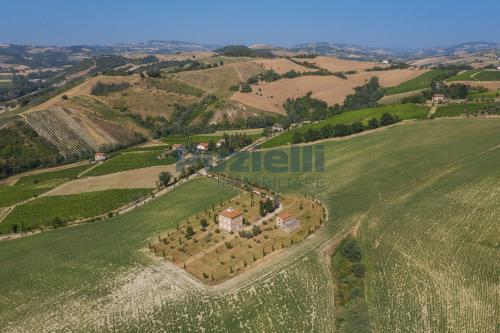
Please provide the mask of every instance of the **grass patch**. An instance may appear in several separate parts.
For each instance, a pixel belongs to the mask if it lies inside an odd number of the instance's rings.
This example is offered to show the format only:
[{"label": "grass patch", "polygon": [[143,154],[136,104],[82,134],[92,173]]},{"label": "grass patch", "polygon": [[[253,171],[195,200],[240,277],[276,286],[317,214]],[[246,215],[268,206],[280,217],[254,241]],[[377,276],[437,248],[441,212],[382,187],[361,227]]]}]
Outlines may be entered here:
[{"label": "grass patch", "polygon": [[368,120],[374,117],[378,119],[382,115],[387,112],[399,116],[401,120],[410,119],[426,119],[428,112],[428,108],[424,106],[412,104],[404,104],[400,105],[393,105],[375,108],[371,108],[345,112],[339,115],[331,117],[313,124],[311,124],[285,132],[267,141],[260,146],[263,148],[272,148],[292,143],[293,132],[300,131],[303,135],[309,128],[318,129],[328,124],[332,125],[353,123],[354,122],[361,122],[365,125],[367,124]]},{"label": "grass patch", "polygon": [[391,95],[423,89],[430,88],[430,84],[432,80],[442,77],[446,77],[447,75],[451,75],[452,72],[447,70],[432,70],[425,73],[413,79],[406,81],[402,83],[397,86],[391,87],[385,89],[385,95]]},{"label": "grass patch", "polygon": [[154,166],[169,165],[175,163],[176,161],[175,157],[170,157],[163,159],[157,158],[160,152],[157,150],[151,150],[147,151],[141,151],[127,152],[111,158],[98,165],[87,173],[86,176],[99,176],[112,173],[148,167]]},{"label": "grass patch", "polygon": [[15,224],[20,227],[22,226],[26,229],[32,229],[41,226],[49,226],[55,217],[59,218],[64,222],[101,215],[126,204],[134,201],[150,193],[151,189],[115,189],[104,191],[83,193],[75,195],[55,196],[47,196],[41,197],[22,205],[16,207],[5,219],[0,225],[0,233],[5,233],[11,231],[11,225]]}]

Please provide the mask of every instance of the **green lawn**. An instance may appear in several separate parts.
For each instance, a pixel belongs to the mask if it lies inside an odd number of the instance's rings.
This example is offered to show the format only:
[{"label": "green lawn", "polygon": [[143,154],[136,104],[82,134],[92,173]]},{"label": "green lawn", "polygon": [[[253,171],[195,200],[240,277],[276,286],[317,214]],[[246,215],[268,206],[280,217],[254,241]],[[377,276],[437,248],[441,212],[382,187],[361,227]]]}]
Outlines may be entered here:
[{"label": "green lawn", "polygon": [[129,202],[135,201],[151,192],[151,189],[115,189],[104,191],[82,193],[82,194],[58,196],[43,196],[27,203],[16,207],[4,220],[0,225],[0,233],[5,233],[11,231],[11,225],[15,224],[19,226],[23,225],[29,229],[37,227],[50,225],[51,221],[56,217],[60,218],[64,221],[70,221],[82,218],[86,218],[104,214]]},{"label": "green lawn", "polygon": [[159,159],[158,156],[161,152],[155,149],[156,150],[142,151],[126,152],[111,158],[98,165],[87,173],[86,176],[98,176],[123,171],[161,165],[167,165],[175,163],[175,158],[171,157],[164,159]]},{"label": "green lawn", "polygon": [[468,103],[466,104],[456,104],[443,106],[439,106],[434,116],[437,117],[451,117],[460,116],[464,114],[474,113],[484,109],[487,104],[485,103]]},{"label": "green lawn", "polygon": [[454,81],[500,81],[500,71],[496,70],[467,70],[448,79],[447,81],[453,82]]},{"label": "green lawn", "polygon": [[447,75],[451,71],[443,70],[432,70],[425,73],[415,78],[408,81],[402,83],[397,86],[391,87],[385,89],[385,94],[388,95],[397,94],[417,90],[423,89],[430,88],[430,84],[432,80],[443,75]]},{"label": "green lawn", "polygon": [[412,104],[401,104],[399,105],[393,105],[345,112],[339,115],[328,118],[322,121],[285,132],[267,141],[260,146],[263,148],[272,148],[292,143],[293,132],[298,131],[305,133],[308,128],[318,129],[328,124],[332,125],[341,124],[346,124],[360,121],[365,124],[373,117],[378,118],[383,114],[387,112],[399,116],[401,120],[410,119],[426,119],[429,109],[424,106]]}]

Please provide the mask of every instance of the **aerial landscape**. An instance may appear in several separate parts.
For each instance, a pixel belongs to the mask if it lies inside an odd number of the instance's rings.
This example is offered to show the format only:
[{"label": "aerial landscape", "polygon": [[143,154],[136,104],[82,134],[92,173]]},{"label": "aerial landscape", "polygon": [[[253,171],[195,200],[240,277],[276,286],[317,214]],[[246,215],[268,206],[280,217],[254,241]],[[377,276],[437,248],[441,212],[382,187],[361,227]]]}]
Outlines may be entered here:
[{"label": "aerial landscape", "polygon": [[390,0],[362,5],[347,1],[324,1],[273,3],[256,0],[251,6],[227,1],[186,3],[181,1],[141,3],[137,1],[80,2],[24,0],[1,5],[5,14],[0,22],[0,332],[500,332],[500,51],[499,4],[489,0],[467,5],[445,0],[410,5]]}]

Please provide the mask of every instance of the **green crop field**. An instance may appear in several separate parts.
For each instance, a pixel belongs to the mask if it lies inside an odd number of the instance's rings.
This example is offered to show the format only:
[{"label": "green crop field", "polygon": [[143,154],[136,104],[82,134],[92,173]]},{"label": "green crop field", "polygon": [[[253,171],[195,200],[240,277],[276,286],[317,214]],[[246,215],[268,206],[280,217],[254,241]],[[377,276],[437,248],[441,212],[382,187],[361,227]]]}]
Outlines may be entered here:
[{"label": "green crop field", "polygon": [[0,233],[5,233],[11,231],[11,225],[23,226],[29,229],[39,226],[49,226],[55,217],[59,217],[63,221],[70,221],[82,218],[86,218],[104,214],[112,210],[134,201],[150,193],[150,189],[116,189],[104,191],[82,193],[82,194],[58,196],[43,196],[24,204],[15,207],[13,211],[4,219],[0,225]]},{"label": "green crop field", "polygon": [[16,183],[16,185],[33,184],[50,180],[57,179],[73,179],[77,177],[81,173],[90,167],[89,163],[84,165],[81,165],[74,167],[49,172],[45,172],[27,176],[21,177]]},{"label": "green crop field", "polygon": [[500,81],[500,71],[496,70],[467,70],[452,77],[447,80],[451,82],[456,81]]},{"label": "green crop field", "polygon": [[468,96],[473,99],[477,98],[482,99],[480,98],[489,99],[494,99],[500,97],[500,89],[496,89],[498,90],[492,90],[480,93],[478,92],[473,92]]},{"label": "green crop field", "polygon": [[[175,190],[128,214],[116,217],[105,222],[90,223],[68,228],[62,228],[17,240],[0,242],[0,260],[1,264],[0,277],[0,331],[6,332],[14,328],[26,331],[48,332],[74,330],[85,332],[110,330],[114,324],[95,321],[91,319],[93,310],[88,308],[89,312],[72,312],[76,316],[71,319],[67,315],[72,316],[70,308],[77,305],[68,299],[70,293],[89,306],[100,298],[109,296],[114,287],[126,287],[127,281],[118,279],[126,272],[145,269],[154,263],[142,249],[147,248],[148,240],[184,221],[186,217],[236,195],[237,191],[230,187],[220,188],[216,182],[206,179],[195,179]],[[181,309],[169,301],[164,304],[170,307],[171,311],[167,313],[174,327],[176,320],[180,319],[175,312]],[[120,331],[134,330],[126,321],[121,323],[115,322],[121,327]],[[170,287],[162,283],[158,287],[164,286],[166,292],[174,291],[178,288],[174,283]],[[144,287],[155,287],[156,283],[152,281],[146,276]],[[194,302],[201,300],[198,294],[186,295]],[[60,313],[49,323],[46,315],[51,313]],[[117,316],[123,309],[109,309]],[[192,326],[196,323],[182,320],[177,324],[185,323]],[[207,326],[224,317],[220,315],[217,319],[213,318]],[[133,299],[140,302],[146,300],[141,296]],[[155,323],[144,323],[144,328]],[[39,321],[36,317],[47,318]],[[248,299],[248,304],[252,304],[252,300]],[[225,308],[232,307],[226,303]],[[143,317],[138,319],[147,320]]]},{"label": "green crop field", "polygon": [[[219,132],[207,134],[198,135],[194,135],[191,137],[194,142],[209,142],[211,139],[215,142],[222,138],[224,131]],[[186,144],[187,136],[170,136],[163,139],[164,142],[170,144]],[[231,135],[239,133],[241,134],[245,133],[246,135],[254,140],[262,136],[262,130],[256,133],[254,132],[247,133],[243,130],[240,131],[236,130],[228,131],[227,130],[227,134]]]},{"label": "green crop field", "polygon": [[385,89],[385,94],[390,95],[408,92],[423,89],[430,88],[430,84],[432,80],[436,78],[447,74],[450,71],[444,70],[432,70],[425,73],[415,78],[408,81],[402,83],[397,86],[391,87]]},{"label": "green crop field", "polygon": [[117,172],[148,167],[152,166],[167,165],[175,163],[175,158],[171,157],[163,159],[158,158],[160,151],[156,150],[126,152],[113,157],[98,165],[87,173],[86,176],[98,176]]},{"label": "green crop field", "polygon": [[439,106],[435,112],[434,117],[452,117],[461,116],[461,115],[474,113],[484,109],[487,104],[483,103],[468,103],[466,104],[455,104],[443,106]]},{"label": "green crop field", "polygon": [[[291,185],[278,188],[280,192],[303,194],[306,177],[317,175],[321,180],[314,194],[328,207],[329,221],[312,238],[268,260],[266,264],[215,288],[207,288],[160,259],[152,259],[147,254],[148,241],[184,222],[186,217],[236,195],[237,191],[207,179],[196,179],[136,210],[108,221],[58,229],[22,239],[0,242],[0,331],[41,332],[66,331],[81,332],[144,331],[295,331],[330,332],[335,330],[334,287],[328,260],[321,255],[322,249],[342,239],[347,232],[356,226],[366,268],[362,291],[356,302],[367,309],[370,328],[376,332],[497,332],[500,303],[497,294],[500,263],[498,255],[500,227],[497,222],[500,179],[500,121],[495,119],[440,119],[404,124],[367,135],[324,144],[325,173],[272,174],[266,171],[241,175],[261,179],[293,178]],[[342,328],[357,326],[357,311],[343,318]]]},{"label": "green crop field", "polygon": [[11,185],[0,185],[0,207],[7,207],[31,198],[35,196],[39,195],[50,190],[63,183],[65,180],[57,179],[52,179],[36,183],[30,182],[22,183]]},{"label": "green crop field", "polygon": [[393,105],[375,108],[371,108],[353,111],[349,111],[326,119],[322,121],[285,132],[267,141],[260,146],[263,148],[272,148],[292,143],[293,132],[298,131],[304,133],[308,128],[318,129],[328,124],[332,125],[341,124],[346,124],[360,121],[365,124],[373,117],[378,118],[383,114],[387,112],[399,116],[401,120],[410,119],[426,119],[429,109],[424,106],[412,104],[402,104],[400,105]]}]

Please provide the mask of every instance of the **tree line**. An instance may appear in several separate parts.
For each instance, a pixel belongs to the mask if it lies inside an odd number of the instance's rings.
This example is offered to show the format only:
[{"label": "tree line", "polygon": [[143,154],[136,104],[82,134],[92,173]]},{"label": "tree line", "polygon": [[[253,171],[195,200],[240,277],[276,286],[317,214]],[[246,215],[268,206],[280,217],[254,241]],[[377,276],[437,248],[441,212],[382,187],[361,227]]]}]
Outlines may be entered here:
[{"label": "tree line", "polygon": [[401,121],[397,115],[393,115],[389,113],[385,113],[379,118],[372,117],[366,126],[359,122],[355,122],[348,124],[337,124],[335,125],[327,124],[318,129],[310,128],[304,131],[298,130],[293,131],[292,142],[293,144],[316,141],[322,139],[334,137],[341,137],[363,132],[364,130],[373,129],[394,124]]}]

